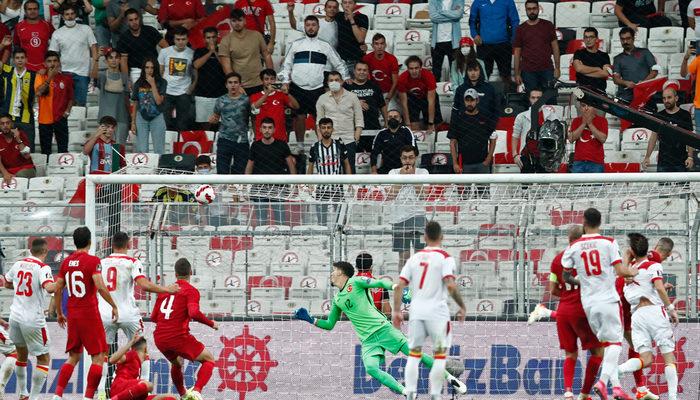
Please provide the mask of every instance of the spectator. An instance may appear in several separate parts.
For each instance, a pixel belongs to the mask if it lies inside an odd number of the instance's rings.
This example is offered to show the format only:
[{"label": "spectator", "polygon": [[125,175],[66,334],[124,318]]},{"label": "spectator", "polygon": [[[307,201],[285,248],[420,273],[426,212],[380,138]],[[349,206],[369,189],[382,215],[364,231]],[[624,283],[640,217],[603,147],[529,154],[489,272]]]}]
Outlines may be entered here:
[{"label": "spectator", "polygon": [[465,82],[467,75],[467,65],[477,63],[480,68],[480,76],[486,77],[484,64],[483,60],[477,58],[473,38],[465,37],[460,40],[460,48],[454,52],[454,58],[451,64],[450,82],[453,91]]},{"label": "spectator", "polygon": [[633,98],[633,89],[637,83],[655,78],[657,76],[659,68],[652,53],[647,48],[636,48],[634,43],[635,37],[635,31],[629,27],[624,27],[620,30],[619,35],[623,50],[623,52],[615,56],[613,62],[613,82],[618,85],[617,96],[626,101],[631,101]]},{"label": "spectator", "polygon": [[[91,28],[84,24],[76,24],[76,9],[74,5],[69,5],[64,8],[62,15],[65,25],[53,33],[49,49],[60,54],[63,59],[62,66],[63,72],[71,75],[74,85],[75,104],[84,107],[86,103],[89,80],[97,78],[98,62],[97,42]],[[90,63],[88,59],[92,59],[92,69]]]},{"label": "spectator", "polygon": [[212,114],[215,102],[218,98],[226,94],[225,79],[225,74],[217,56],[218,50],[217,42],[218,40],[218,30],[214,27],[207,27],[203,31],[205,46],[194,51],[193,60],[194,71],[197,77],[194,91],[195,101],[195,122],[199,123],[202,129],[210,130],[211,126],[208,121],[209,116]]},{"label": "spectator", "polygon": [[407,70],[400,74],[398,81],[397,88],[401,105],[404,122],[410,122],[411,130],[420,130],[422,121],[427,127],[428,132],[434,132],[436,124],[442,123],[441,113],[436,93],[436,83],[435,78],[431,72],[423,68],[422,60],[418,57],[414,55],[407,57],[406,62]]},{"label": "spectator", "polygon": [[471,88],[475,89],[479,94],[480,98],[478,104],[480,112],[483,116],[492,120],[497,121],[500,113],[500,101],[497,100],[494,87],[488,82],[483,77],[479,63],[475,62],[471,62],[466,65],[467,73],[465,82],[454,90],[454,96],[452,112],[462,112],[464,109],[464,93]]},{"label": "spectator", "polygon": [[158,188],[155,192],[152,198],[152,202],[158,202],[170,204],[169,210],[167,214],[167,223],[174,226],[191,225],[196,224],[197,210],[195,196],[189,190],[169,185]]},{"label": "spectator", "polygon": [[[386,315],[391,315],[392,307],[391,309],[389,293],[387,289],[379,288],[377,289],[370,289],[370,293],[375,306],[379,310]],[[372,279],[374,279],[372,268],[373,266],[373,258],[368,252],[361,252],[356,258],[355,266],[357,271],[356,276],[360,276]]]},{"label": "spectator", "polygon": [[[392,225],[392,251],[399,253],[399,267],[401,269],[410,256],[411,246],[416,251],[422,250],[425,246],[421,241],[421,233],[427,222],[425,215],[425,207],[417,204],[422,196],[422,186],[406,185],[390,187],[388,197],[394,199],[394,205],[390,221]],[[415,146],[406,145],[400,149],[401,167],[389,171],[389,175],[399,174],[404,175],[421,175],[430,173],[425,169],[416,167],[418,152]]]},{"label": "spectator", "polygon": [[[245,174],[296,174],[295,160],[291,153],[287,143],[275,140],[273,135],[275,130],[274,120],[266,117],[261,124],[263,138],[254,142],[250,148],[248,160],[245,170]],[[252,189],[251,199],[258,204],[255,208],[258,225],[266,225],[270,219],[269,207],[272,209],[272,225],[282,224],[285,220],[284,204],[280,203],[279,199],[285,195],[285,187],[278,185],[258,185]]]},{"label": "spectator", "polygon": [[[34,151],[35,132],[34,115],[33,108],[35,96],[35,91],[34,86],[36,78],[36,73],[28,70],[26,66],[26,54],[25,50],[21,48],[17,48],[14,52],[13,57],[14,67],[7,64],[2,64],[2,80],[4,91],[3,90],[1,113],[6,113],[11,115],[14,125],[20,130],[28,135],[30,151]],[[0,46],[10,46],[6,37]]]},{"label": "spectator", "polygon": [[268,117],[272,118],[275,122],[275,131],[273,135],[276,140],[288,142],[288,134],[286,128],[286,109],[298,110],[299,106],[299,102],[289,93],[289,85],[276,83],[276,72],[272,69],[264,69],[260,74],[264,89],[258,93],[254,93],[250,98],[252,108],[252,112],[255,116],[255,140],[262,140],[261,126],[262,120]]},{"label": "spectator", "polygon": [[319,98],[324,92],[323,86],[324,82],[324,72],[329,62],[331,70],[339,71],[345,81],[349,79],[346,67],[336,51],[326,42],[318,39],[319,22],[317,17],[310,15],[304,19],[304,26],[306,37],[298,39],[287,46],[287,52],[279,76],[283,83],[290,83],[289,92],[300,104],[295,121],[295,129],[296,141],[303,146],[306,120],[308,114],[316,116],[316,105]]},{"label": "spectator", "polygon": [[29,141],[25,133],[13,126],[12,119],[9,114],[1,114],[0,119],[0,171],[4,183],[9,185],[13,177],[32,178],[36,176],[36,171],[31,158],[31,153],[29,145]]},{"label": "spectator", "polygon": [[[494,61],[504,84],[504,92],[509,93],[511,89],[511,65],[512,43],[516,29],[520,22],[517,10],[513,0],[496,1],[484,0],[476,0],[471,6],[469,21],[471,36],[477,46],[478,57],[484,61],[486,68],[486,76],[492,76]],[[461,98],[455,100],[462,102]]]},{"label": "spectator", "polygon": [[116,48],[121,57],[121,72],[130,74],[130,82],[133,83],[140,77],[142,67],[146,59],[158,59],[158,48],[164,48],[168,47],[168,43],[156,29],[150,26],[144,26],[140,13],[135,9],[130,9],[125,12],[125,17],[127,28],[120,34],[118,43]]},{"label": "spectator", "polygon": [[112,37],[107,20],[107,10],[106,8],[109,3],[109,0],[93,0],[95,26],[94,31],[98,47],[112,47]]},{"label": "spectator", "polygon": [[201,154],[196,157],[195,163],[195,174],[206,175],[215,174],[212,168],[212,161],[210,156],[205,154]]},{"label": "spectator", "polygon": [[[174,29],[174,45],[161,50],[158,59],[160,66],[160,73],[167,82],[164,111],[165,121],[169,130],[183,131],[191,129],[191,122],[192,96],[194,85],[192,78],[192,61],[194,53],[192,49],[188,47],[188,33],[183,27],[179,26]],[[176,113],[176,119],[173,118],[173,109]]]},{"label": "spectator", "polygon": [[[63,15],[66,9],[72,7],[74,8],[76,14],[75,21],[80,24],[89,25],[89,16],[93,10],[92,4],[86,0],[52,0],[52,6],[54,11],[59,15]],[[65,26],[65,19],[60,22],[60,27]]]},{"label": "spectator", "polygon": [[217,144],[217,174],[243,174],[245,171],[249,148],[248,137],[250,106],[249,99],[241,87],[241,75],[235,72],[227,74],[225,78],[227,93],[216,100],[213,112],[209,119],[209,123],[214,124],[220,122]]},{"label": "spectator", "polygon": [[[329,118],[321,118],[317,124],[320,138],[311,148],[309,154],[309,162],[307,168],[307,174],[330,175],[352,174],[351,168],[346,147],[342,140],[333,139],[333,120]],[[317,185],[315,192],[315,199],[321,203],[316,206],[318,224],[322,226],[327,226],[328,220],[328,213],[329,203],[333,203],[337,206],[343,199],[343,187],[340,185]]]},{"label": "spectator", "polygon": [[175,29],[180,27],[187,31],[196,25],[206,15],[201,1],[181,0],[161,0],[158,12],[158,20],[167,30],[165,37],[169,43],[173,43],[174,37],[176,33]]},{"label": "spectator", "polygon": [[700,0],[679,0],[679,8],[680,14],[682,21],[682,25],[685,31],[689,27],[693,29],[694,31],[696,42],[700,37],[700,25],[699,21],[700,17]]},{"label": "spectator", "polygon": [[365,53],[364,49],[366,49],[365,40],[369,26],[369,20],[367,16],[356,10],[356,0],[342,0],[343,11],[339,12],[336,17],[338,33],[338,45],[337,49],[340,57],[346,64],[347,72],[354,71],[354,64],[361,59]]},{"label": "spectator", "polygon": [[[527,150],[525,148],[528,141],[528,134],[531,128],[531,118],[532,108],[536,102],[538,102],[543,95],[543,90],[540,88],[534,88],[529,93],[529,102],[531,107],[517,115],[514,122],[511,145],[511,152],[513,155],[515,164],[520,168],[522,173],[544,172],[539,163],[539,153],[530,150],[536,147],[536,143]],[[540,115],[542,121],[556,119],[556,114],[551,108],[547,107],[539,110],[537,115]]]},{"label": "spectator", "polygon": [[[514,58],[515,80],[517,85],[524,84],[526,93],[536,87],[549,87],[552,82],[560,77],[560,57],[559,46],[554,25],[550,21],[539,18],[539,5],[538,0],[526,0],[525,6],[528,19],[517,27],[513,46],[514,50]],[[554,67],[552,70],[552,57],[554,61]]]},{"label": "spectator", "polygon": [[[268,54],[272,54],[276,40],[276,26],[274,16],[274,11],[269,0],[237,0],[234,4],[234,9],[241,9],[245,15],[245,25],[246,29],[259,32],[264,37],[267,44],[267,50]],[[267,21],[268,35],[265,34],[265,22]]]},{"label": "spectator", "polygon": [[234,8],[231,12],[231,21],[232,31],[223,38],[219,47],[218,54],[224,73],[237,72],[242,76],[242,85],[248,96],[263,90],[262,83],[260,78],[261,66],[260,59],[264,59],[267,68],[273,68],[271,56],[267,49],[263,35],[257,31],[247,29],[245,16],[242,10]]},{"label": "spectator", "polygon": [[495,131],[496,125],[494,121],[482,115],[478,109],[479,95],[475,89],[468,89],[465,93],[463,99],[465,104],[464,111],[452,116],[447,136],[450,140],[450,151],[453,162],[453,169],[455,173],[474,174],[483,174],[490,173],[497,139]]},{"label": "spectator", "polygon": [[115,138],[115,134],[118,123],[114,117],[107,115],[101,117],[96,131],[88,140],[85,144],[82,153],[90,157],[90,173],[95,173],[96,171],[109,173],[118,171],[121,168],[126,166],[124,156],[125,152],[123,144],[118,144]]},{"label": "spectator", "polygon": [[[402,123],[401,113],[397,110],[392,110],[388,112],[387,123],[388,127],[378,132],[374,139],[370,160],[371,170],[373,174],[387,174],[391,170],[400,168],[402,166],[400,149],[408,145],[416,147],[416,139],[411,130]],[[381,163],[379,162],[381,155]]]},{"label": "spectator", "polygon": [[106,70],[99,73],[97,85],[100,91],[98,118],[102,118],[108,116],[117,122],[115,139],[116,143],[123,144],[127,143],[130,113],[127,108],[128,94],[128,79],[125,74],[122,74],[119,69],[119,55],[117,51],[113,49],[109,49],[105,55],[107,66]]},{"label": "spectator", "polygon": [[136,133],[136,152],[149,153],[149,133],[155,152],[162,155],[165,151],[165,136],[166,126],[164,114],[165,108],[165,95],[167,87],[167,81],[161,77],[160,68],[156,59],[146,59],[142,67],[140,76],[134,83],[131,95],[133,113],[131,120],[131,131]]},{"label": "spectator", "polygon": [[38,117],[41,152],[49,156],[52,151],[52,137],[55,136],[57,145],[58,153],[64,153],[68,151],[68,129],[67,120],[74,102],[74,85],[71,75],[61,72],[60,54],[49,50],[46,54],[45,65],[46,74],[37,74],[34,85],[35,91],[38,98]]},{"label": "spectator", "polygon": [[0,60],[3,63],[7,63],[9,57],[12,50],[12,34],[10,30],[4,23],[0,22],[0,41],[7,37],[8,39],[4,48],[0,50]]},{"label": "spectator", "polygon": [[[660,130],[660,133],[654,132],[650,136],[645,157],[643,161],[643,167],[648,168],[650,161],[650,157],[655,147],[657,141],[659,142],[657,168],[657,172],[685,172],[692,169],[694,166],[693,148],[685,145],[670,135]],[[682,108],[678,107],[678,96],[676,91],[672,88],[665,88],[662,94],[664,109],[656,114],[658,118],[671,124],[693,132],[693,123],[690,113]]]},{"label": "spectator", "polygon": [[628,27],[636,31],[638,27],[652,28],[655,27],[672,26],[672,22],[668,17],[664,16],[664,10],[665,0],[659,0],[659,6],[660,12],[657,12],[654,0],[616,0],[614,12],[618,19],[619,27]]},{"label": "spectator", "polygon": [[432,71],[437,81],[441,81],[442,75],[442,69],[444,57],[447,56],[449,66],[453,61],[454,50],[460,48],[461,32],[460,22],[464,14],[464,0],[429,0],[429,14],[432,24],[431,43]]},{"label": "spectator", "polygon": [[[130,21],[129,16],[134,10],[138,16],[138,21],[142,26],[142,15],[144,11],[152,15],[157,15],[159,10],[151,5],[149,0],[123,0],[119,1],[110,1],[106,8],[107,14],[107,24],[111,32],[112,43],[117,46],[120,41],[123,34],[130,30],[135,33],[135,29]],[[140,68],[143,60],[137,60],[135,68]],[[133,34],[138,37],[138,32]],[[163,1],[161,7],[165,5]],[[149,43],[147,42],[144,47]]]},{"label": "spectator", "polygon": [[39,4],[37,0],[27,0],[24,4],[24,20],[20,22],[15,26],[14,33],[14,44],[15,48],[23,48],[27,53],[27,69],[33,72],[43,72],[45,66],[44,61],[51,37],[54,30],[51,24],[39,17]]},{"label": "spectator", "polygon": [[379,86],[374,82],[368,80],[369,70],[368,64],[363,61],[358,61],[355,65],[354,77],[351,83],[344,83],[344,88],[355,94],[359,99],[363,111],[364,127],[365,130],[378,130],[383,128],[380,124],[379,119],[380,112],[385,122],[384,127],[388,119],[386,102]]},{"label": "spectator", "polygon": [[196,201],[195,196],[188,190],[176,187],[177,186],[164,186],[157,189],[152,198],[152,201],[156,202],[169,203],[195,203]]},{"label": "spectator", "polygon": [[316,104],[317,116],[319,120],[325,117],[332,119],[334,123],[334,129],[339,139],[348,144],[347,149],[350,160],[350,164],[354,168],[355,155],[357,151],[364,125],[364,120],[362,106],[358,96],[342,87],[342,76],[338,71],[333,71],[328,74],[328,83],[329,91],[320,96]]},{"label": "spectator", "polygon": [[607,80],[611,74],[612,68],[609,55],[605,52],[599,49],[598,40],[598,30],[593,27],[589,27],[584,30],[583,37],[585,48],[577,50],[574,54],[573,59],[573,63],[576,73],[576,82],[578,85],[585,86],[596,89],[602,92],[606,92]]},{"label": "spectator", "polygon": [[[694,106],[694,114],[696,133],[700,132],[700,79],[698,79],[699,66],[700,60],[695,53],[696,51],[694,47],[689,47],[686,52],[683,58],[680,71],[681,76],[686,77],[690,74],[695,83],[695,92],[693,104]],[[695,56],[689,66],[688,62],[691,55]]]},{"label": "spectator", "polygon": [[[319,19],[319,23],[318,38],[329,43],[334,49],[337,48],[338,40],[338,29],[336,21],[336,16],[339,10],[339,4],[337,0],[326,0],[324,7],[324,17]],[[302,20],[297,21],[297,17],[294,13],[295,4],[302,4],[300,3],[289,2],[287,7],[289,20],[291,29],[305,33],[304,24]]]},{"label": "spectator", "polygon": [[398,108],[401,106],[396,99],[396,89],[398,81],[398,74],[399,68],[398,61],[393,54],[386,52],[386,39],[384,35],[380,33],[376,33],[372,39],[372,44],[373,52],[364,55],[362,59],[369,66],[371,80],[377,83],[385,96],[385,101],[389,106],[389,108]]},{"label": "spectator", "polygon": [[572,173],[604,173],[604,149],[603,145],[607,139],[608,131],[608,124],[606,119],[602,116],[597,115],[595,109],[587,104],[581,102],[580,106],[581,114],[572,120],[568,137],[569,142],[575,143],[574,161],[570,169]]},{"label": "spectator", "polygon": [[4,0],[0,5],[0,22],[13,28],[19,21],[20,17],[22,13],[22,0]]}]

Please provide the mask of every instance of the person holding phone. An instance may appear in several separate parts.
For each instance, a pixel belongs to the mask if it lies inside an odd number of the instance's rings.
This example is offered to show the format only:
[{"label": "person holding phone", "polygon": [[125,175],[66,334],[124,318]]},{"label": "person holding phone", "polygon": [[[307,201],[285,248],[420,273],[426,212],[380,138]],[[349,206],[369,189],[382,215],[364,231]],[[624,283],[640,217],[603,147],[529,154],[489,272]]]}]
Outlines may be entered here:
[{"label": "person holding phone", "polygon": [[299,108],[299,104],[295,97],[289,94],[289,85],[277,82],[276,72],[272,69],[264,69],[260,74],[260,78],[263,83],[263,90],[252,94],[250,97],[252,113],[255,115],[255,140],[262,140],[262,135],[261,128],[262,120],[268,117],[272,118],[275,122],[275,130],[273,136],[276,141],[288,142],[288,134],[286,128],[287,109],[295,110]]},{"label": "person holding phone", "polygon": [[111,116],[107,115],[100,118],[98,127],[85,144],[83,150],[83,154],[90,156],[90,173],[109,173],[117,171],[122,167],[125,167],[125,162],[124,155],[125,151],[123,145],[117,143],[115,139],[115,133],[117,126],[117,120]]},{"label": "person holding phone", "polygon": [[[697,57],[695,44],[691,42],[691,44],[688,48],[682,60],[680,72],[681,76],[688,77],[689,73],[695,82],[695,96],[693,101],[694,107],[695,130],[697,135],[700,130],[700,80],[697,79],[700,62]],[[692,57],[692,60],[689,64],[688,62]]]}]

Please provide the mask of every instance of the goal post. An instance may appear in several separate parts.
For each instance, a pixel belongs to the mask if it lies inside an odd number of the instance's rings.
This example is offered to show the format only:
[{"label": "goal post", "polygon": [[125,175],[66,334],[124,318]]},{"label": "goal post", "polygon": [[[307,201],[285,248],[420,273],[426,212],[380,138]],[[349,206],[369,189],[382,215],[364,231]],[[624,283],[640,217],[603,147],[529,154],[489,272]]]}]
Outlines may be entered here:
[{"label": "goal post", "polygon": [[[569,225],[582,222],[583,209],[596,206],[603,214],[603,233],[616,238],[624,250],[627,232],[639,232],[648,236],[651,248],[660,237],[669,236],[676,242],[673,254],[664,264],[666,280],[674,286],[669,292],[683,320],[676,329],[677,349],[685,395],[699,395],[700,369],[695,360],[700,348],[692,338],[698,328],[698,235],[700,223],[696,193],[700,187],[700,173],[496,175],[176,175],[164,172],[152,175],[122,174],[86,176],[86,223],[93,233],[93,252],[102,256],[109,252],[109,236],[119,229],[131,235],[130,254],[144,263],[148,277],[161,283],[172,284],[174,260],[186,256],[193,266],[193,283],[201,292],[201,310],[222,324],[219,333],[193,324],[193,330],[217,358],[217,369],[204,397],[220,397],[228,392],[252,399],[295,393],[328,398],[328,390],[338,390],[338,398],[387,398],[391,393],[366,374],[361,361],[359,344],[348,322],[342,320],[331,333],[290,318],[295,308],[306,307],[316,317],[325,318],[336,290],[327,282],[333,260],[354,263],[359,253],[370,253],[375,278],[397,280],[402,253],[410,254],[423,245],[421,237],[425,221],[440,221],[445,236],[443,247],[457,260],[457,280],[467,306],[467,323],[455,325],[451,357],[467,369],[465,375],[482,376],[468,384],[470,398],[560,399],[562,359],[554,324],[546,322],[526,326],[527,313],[538,303],[556,308],[556,299],[547,289],[550,261],[567,246],[566,231]],[[153,345],[152,378],[159,393],[169,390],[168,368]],[[210,205],[188,201],[201,185],[211,185],[217,198]],[[404,357],[387,357],[385,369],[402,381]],[[137,304],[148,317],[155,298],[137,292]],[[646,373],[658,392],[664,387],[657,368]],[[170,188],[172,201],[152,201],[159,188]],[[427,389],[427,375],[421,375],[421,390]],[[186,375],[191,380],[194,366],[187,366]],[[146,333],[151,334],[153,325],[146,323]]]}]

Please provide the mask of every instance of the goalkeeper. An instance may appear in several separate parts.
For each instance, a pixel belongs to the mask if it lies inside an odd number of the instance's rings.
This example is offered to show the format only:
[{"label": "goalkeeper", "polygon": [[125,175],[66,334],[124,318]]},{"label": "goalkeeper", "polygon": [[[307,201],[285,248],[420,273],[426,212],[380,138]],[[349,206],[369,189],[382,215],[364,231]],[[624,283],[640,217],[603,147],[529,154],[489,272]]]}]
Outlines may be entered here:
[{"label": "goalkeeper", "polygon": [[[392,376],[380,368],[386,351],[396,354],[400,352],[408,356],[409,350],[406,338],[400,330],[394,328],[391,323],[375,306],[369,289],[376,288],[392,289],[395,285],[391,282],[364,277],[353,277],[355,268],[348,262],[334,262],[331,277],[331,284],[341,290],[333,298],[333,305],[327,320],[317,319],[309,315],[308,310],[301,308],[295,311],[295,318],[306,321],[320,328],[327,330],[332,330],[339,319],[342,311],[346,314],[362,344],[362,359],[368,374],[396,393],[406,395],[405,388]],[[453,386],[456,392],[462,394],[466,394],[466,385],[450,374],[446,372],[446,378],[449,384]],[[428,368],[432,367],[433,358],[423,353],[421,360]]]}]

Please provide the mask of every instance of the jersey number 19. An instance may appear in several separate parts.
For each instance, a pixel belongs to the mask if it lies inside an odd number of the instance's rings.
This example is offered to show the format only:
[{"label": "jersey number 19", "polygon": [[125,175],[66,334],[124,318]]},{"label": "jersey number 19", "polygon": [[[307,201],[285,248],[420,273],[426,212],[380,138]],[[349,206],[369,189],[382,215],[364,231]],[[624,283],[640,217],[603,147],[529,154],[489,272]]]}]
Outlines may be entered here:
[{"label": "jersey number 19", "polygon": [[598,250],[594,249],[589,252],[582,252],[581,255],[584,265],[587,276],[596,275],[596,276],[601,274],[602,270],[600,259],[600,254]]}]

